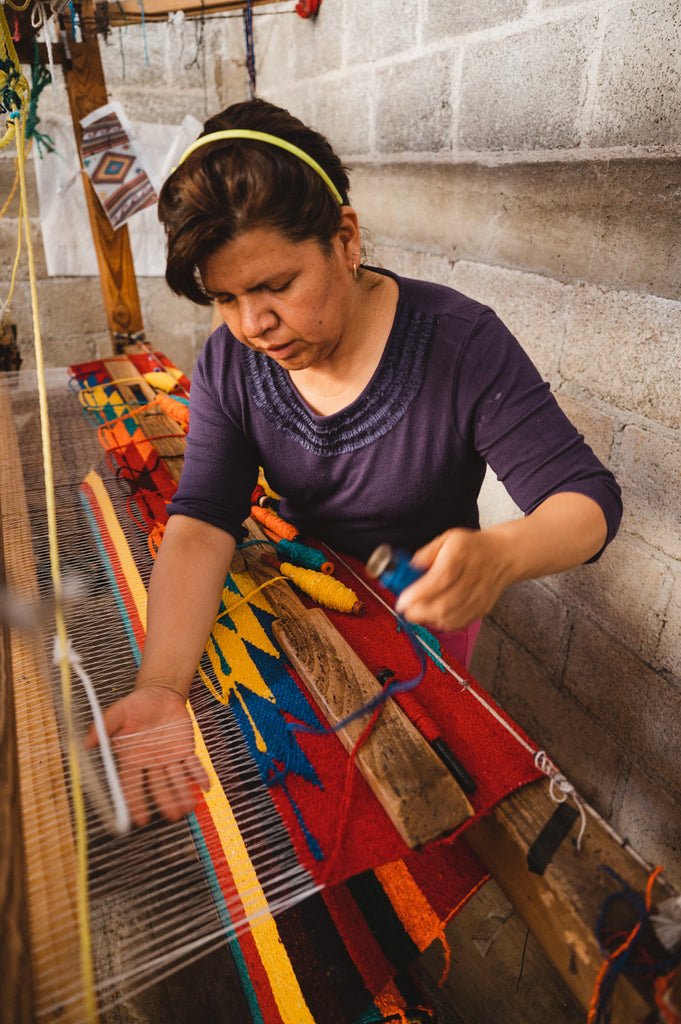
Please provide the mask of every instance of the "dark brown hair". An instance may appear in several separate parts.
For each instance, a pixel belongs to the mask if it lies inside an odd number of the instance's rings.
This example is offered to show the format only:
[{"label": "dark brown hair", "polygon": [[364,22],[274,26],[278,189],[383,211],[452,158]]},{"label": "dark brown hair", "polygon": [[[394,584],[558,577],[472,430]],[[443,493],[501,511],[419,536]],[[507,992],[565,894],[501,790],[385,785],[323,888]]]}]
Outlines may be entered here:
[{"label": "dark brown hair", "polygon": [[[198,263],[244,231],[264,226],[273,227],[294,243],[315,238],[326,249],[340,225],[341,208],[322,178],[302,160],[286,151],[262,141],[230,139],[207,143],[188,156],[166,181],[159,196],[158,215],[165,228],[167,239],[166,280],[173,291],[203,305],[210,303],[201,286],[197,268]],[[320,164],[336,186],[346,204],[349,183],[346,169],[325,138],[286,111],[263,100],[257,99],[235,104],[205,122],[202,135],[234,128],[251,129],[275,135],[299,147]]]}]

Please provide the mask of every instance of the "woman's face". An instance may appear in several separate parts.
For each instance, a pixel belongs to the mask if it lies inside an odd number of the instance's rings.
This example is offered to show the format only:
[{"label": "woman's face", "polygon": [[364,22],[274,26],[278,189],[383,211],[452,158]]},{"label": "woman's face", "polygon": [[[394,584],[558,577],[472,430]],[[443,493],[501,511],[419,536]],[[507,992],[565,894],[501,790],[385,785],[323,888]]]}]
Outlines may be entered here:
[{"label": "woman's face", "polygon": [[232,334],[250,348],[264,353],[288,370],[299,370],[322,365],[342,340],[350,319],[353,287],[351,246],[359,247],[358,241],[351,241],[351,232],[342,230],[333,238],[328,252],[315,240],[292,242],[275,229],[260,227],[245,232],[224,245],[199,265],[204,289],[213,298],[222,317]]}]

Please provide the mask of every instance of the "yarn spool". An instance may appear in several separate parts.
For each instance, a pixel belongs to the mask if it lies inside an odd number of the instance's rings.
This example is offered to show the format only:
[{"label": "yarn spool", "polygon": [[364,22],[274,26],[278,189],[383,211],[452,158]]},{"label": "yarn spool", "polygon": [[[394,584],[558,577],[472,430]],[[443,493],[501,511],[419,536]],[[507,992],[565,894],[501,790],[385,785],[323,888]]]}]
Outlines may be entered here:
[{"label": "yarn spool", "polygon": [[259,522],[267,534],[278,541],[284,539],[291,541],[297,540],[300,536],[297,530],[274,512],[267,508],[264,508],[258,505],[251,505],[251,514],[252,518]]},{"label": "yarn spool", "polygon": [[320,551],[308,545],[283,539],[276,544],[276,551],[278,556],[282,561],[292,563],[303,568],[311,569],[328,575],[333,573],[334,567],[333,563],[327,560],[325,555]]},{"label": "yarn spool", "polygon": [[368,574],[376,579],[396,596],[422,576],[424,571],[413,566],[410,561],[411,556],[407,551],[400,549],[393,549],[389,544],[382,544],[373,552],[366,565]]},{"label": "yarn spool", "polygon": [[340,581],[326,574],[309,569],[305,569],[287,562],[282,562],[279,567],[281,573],[288,578],[302,591],[318,603],[333,610],[358,615],[362,613],[364,608],[354,591],[347,587]]}]

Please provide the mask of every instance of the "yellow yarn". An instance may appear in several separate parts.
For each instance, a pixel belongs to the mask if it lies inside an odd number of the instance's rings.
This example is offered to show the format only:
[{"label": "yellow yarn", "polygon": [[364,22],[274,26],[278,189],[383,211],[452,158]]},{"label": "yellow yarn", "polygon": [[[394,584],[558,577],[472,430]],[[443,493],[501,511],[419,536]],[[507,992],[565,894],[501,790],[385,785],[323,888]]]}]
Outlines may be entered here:
[{"label": "yellow yarn", "polygon": [[305,593],[318,603],[331,609],[343,612],[351,613],[359,603],[356,593],[332,576],[314,570],[302,568],[283,561],[280,566],[280,571]]},{"label": "yellow yarn", "polygon": [[145,381],[153,387],[169,393],[174,390],[177,385],[177,378],[171,373],[163,371],[151,371],[143,374]]}]

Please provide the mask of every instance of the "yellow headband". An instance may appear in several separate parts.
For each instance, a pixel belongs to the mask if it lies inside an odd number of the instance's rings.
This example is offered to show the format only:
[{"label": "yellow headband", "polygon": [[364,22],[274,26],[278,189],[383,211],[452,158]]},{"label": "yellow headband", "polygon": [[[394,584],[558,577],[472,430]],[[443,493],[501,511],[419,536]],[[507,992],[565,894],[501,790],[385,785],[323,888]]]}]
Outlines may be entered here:
[{"label": "yellow headband", "polygon": [[324,169],[311,157],[297,146],[283,139],[264,132],[244,129],[232,129],[219,131],[199,137],[184,153],[177,164],[178,168],[190,154],[205,144],[224,139],[250,139],[265,142],[285,150],[302,160],[319,175],[327,186],[338,203],[342,206],[344,202],[340,192]]}]

